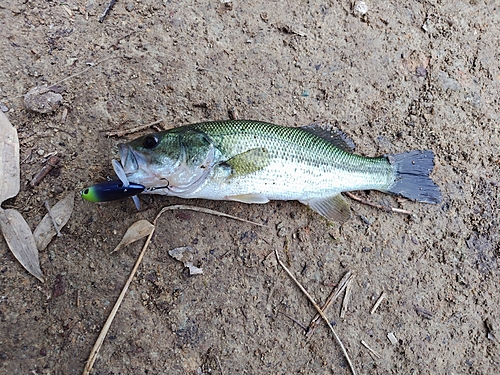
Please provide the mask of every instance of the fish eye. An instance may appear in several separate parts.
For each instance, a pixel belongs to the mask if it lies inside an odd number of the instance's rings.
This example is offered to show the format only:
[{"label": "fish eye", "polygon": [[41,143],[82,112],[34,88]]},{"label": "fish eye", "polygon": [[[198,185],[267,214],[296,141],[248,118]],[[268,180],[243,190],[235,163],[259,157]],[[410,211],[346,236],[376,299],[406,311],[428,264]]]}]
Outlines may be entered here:
[{"label": "fish eye", "polygon": [[147,149],[151,149],[157,146],[159,142],[159,140],[157,136],[153,135],[148,135],[146,136],[145,136],[142,142],[142,146]]}]

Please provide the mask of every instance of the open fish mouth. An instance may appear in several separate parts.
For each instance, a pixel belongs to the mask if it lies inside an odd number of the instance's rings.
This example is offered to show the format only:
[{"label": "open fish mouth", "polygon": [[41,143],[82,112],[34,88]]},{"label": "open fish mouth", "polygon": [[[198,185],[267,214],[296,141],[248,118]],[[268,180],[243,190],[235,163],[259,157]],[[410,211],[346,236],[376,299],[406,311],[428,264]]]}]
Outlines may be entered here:
[{"label": "open fish mouth", "polygon": [[120,180],[142,185],[145,187],[145,193],[168,188],[169,184],[167,180],[160,175],[158,175],[151,170],[151,159],[150,155],[145,155],[136,151],[129,144],[118,144],[120,162],[116,161],[113,162],[113,166],[116,174],[119,176]]},{"label": "open fish mouth", "polygon": [[139,170],[139,166],[138,155],[135,154],[130,146],[126,144],[118,144],[119,153],[121,164],[126,175],[129,176]]}]

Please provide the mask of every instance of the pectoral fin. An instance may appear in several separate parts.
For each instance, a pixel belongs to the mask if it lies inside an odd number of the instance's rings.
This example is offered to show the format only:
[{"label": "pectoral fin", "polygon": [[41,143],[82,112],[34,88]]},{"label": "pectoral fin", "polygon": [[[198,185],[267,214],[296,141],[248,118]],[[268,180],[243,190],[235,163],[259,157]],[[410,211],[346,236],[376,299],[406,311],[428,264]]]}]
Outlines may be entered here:
[{"label": "pectoral fin", "polygon": [[350,218],[350,208],[348,203],[345,199],[340,193],[332,197],[313,199],[306,201],[301,201],[301,203],[308,205],[314,210],[326,218],[330,220],[335,221],[342,223],[346,221]]},{"label": "pectoral fin", "polygon": [[249,174],[260,170],[264,168],[269,165],[269,155],[268,151],[264,148],[255,148],[234,156],[228,160],[223,163],[231,168],[231,177],[237,177]]},{"label": "pectoral fin", "polygon": [[263,204],[269,202],[269,199],[265,196],[261,194],[240,194],[242,195],[227,196],[226,199],[229,200],[252,204],[253,203]]}]

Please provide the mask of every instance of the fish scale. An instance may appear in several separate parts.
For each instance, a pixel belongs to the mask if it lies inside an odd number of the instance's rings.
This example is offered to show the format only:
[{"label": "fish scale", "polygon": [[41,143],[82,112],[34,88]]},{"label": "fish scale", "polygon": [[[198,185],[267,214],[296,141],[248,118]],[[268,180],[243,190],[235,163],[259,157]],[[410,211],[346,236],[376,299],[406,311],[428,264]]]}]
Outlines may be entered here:
[{"label": "fish scale", "polygon": [[[271,199],[297,199],[302,200],[324,196],[325,191],[336,193],[346,190],[386,189],[393,181],[393,169],[385,158],[369,159],[345,152],[328,141],[296,128],[288,128],[259,122],[239,121],[234,123],[215,122],[198,124],[193,127],[210,135],[216,146],[225,157],[229,158],[246,150],[258,147],[263,147],[269,150],[272,162],[270,166],[250,176],[242,176],[238,179],[239,185],[233,187],[230,192],[224,192],[225,195],[235,195],[238,189],[244,187],[265,194]],[[214,191],[221,180],[213,179],[210,184]],[[277,191],[276,186],[287,187],[287,191]],[[269,191],[269,181],[275,181],[274,187]]]}]

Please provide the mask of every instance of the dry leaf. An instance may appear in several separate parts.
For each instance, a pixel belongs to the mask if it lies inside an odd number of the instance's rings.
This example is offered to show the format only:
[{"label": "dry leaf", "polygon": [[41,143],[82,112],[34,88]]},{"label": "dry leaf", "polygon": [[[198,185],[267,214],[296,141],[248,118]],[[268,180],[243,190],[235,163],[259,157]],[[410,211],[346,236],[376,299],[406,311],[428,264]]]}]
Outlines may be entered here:
[{"label": "dry leaf", "polygon": [[71,193],[54,205],[50,210],[52,217],[47,213],[41,221],[33,233],[38,250],[44,250],[48,245],[57,232],[53,224],[52,218],[55,222],[60,230],[68,221],[73,211],[74,205],[74,192]]},{"label": "dry leaf", "polygon": [[121,241],[111,253],[113,253],[122,249],[132,243],[140,239],[149,235],[154,229],[154,225],[149,222],[150,221],[144,220],[139,220],[131,225],[127,230],[124,236]]},{"label": "dry leaf", "polygon": [[183,263],[189,270],[190,275],[202,274],[203,272],[202,268],[197,267],[193,265],[193,252],[194,252],[193,248],[189,246],[175,248],[169,251],[169,255],[175,259]]},{"label": "dry leaf", "polygon": [[[39,263],[38,252],[34,238],[30,228],[20,213],[16,210],[12,209],[4,210],[0,208],[0,228],[7,243],[11,251],[24,268],[33,275],[43,282],[43,276]],[[7,199],[14,197],[18,194],[20,187],[19,148],[19,143],[16,129],[12,126],[6,115],[0,111],[0,204]]]},{"label": "dry leaf", "polygon": [[28,225],[22,216],[17,210],[12,209],[2,210],[0,207],[0,227],[3,233],[3,235],[11,251],[24,268],[33,275],[43,282],[43,275],[40,267],[37,247],[32,233]]},{"label": "dry leaf", "polygon": [[0,204],[4,201],[17,195],[20,189],[19,147],[17,131],[11,124],[6,115],[0,111],[0,195]]}]

